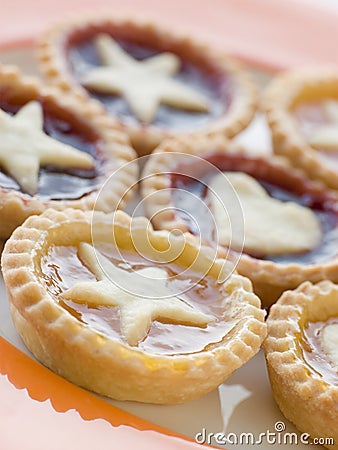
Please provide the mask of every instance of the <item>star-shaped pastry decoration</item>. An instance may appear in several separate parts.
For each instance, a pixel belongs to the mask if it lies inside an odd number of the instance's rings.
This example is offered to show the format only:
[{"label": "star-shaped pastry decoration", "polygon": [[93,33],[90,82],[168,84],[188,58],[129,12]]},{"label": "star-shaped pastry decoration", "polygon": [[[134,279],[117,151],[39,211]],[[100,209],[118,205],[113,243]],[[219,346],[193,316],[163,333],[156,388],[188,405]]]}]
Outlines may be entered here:
[{"label": "star-shaped pastry decoration", "polygon": [[338,151],[338,101],[329,100],[324,103],[324,115],[328,122],[322,125],[316,126],[315,130],[309,134],[308,140],[309,144],[315,148],[325,150],[331,150]]},{"label": "star-shaped pastry decoration", "polygon": [[63,168],[69,167],[83,169],[88,169],[93,167],[95,163],[94,159],[89,155],[85,153],[48,136],[43,130],[43,114],[41,104],[36,101],[31,101],[25,105],[13,116],[0,109],[0,165],[14,178],[24,191],[32,195],[37,192],[38,184],[38,177],[40,165],[51,165]]},{"label": "star-shaped pastry decoration", "polygon": [[90,306],[104,306],[109,307],[118,306],[120,311],[120,321],[121,333],[129,345],[135,346],[146,337],[153,321],[160,320],[176,324],[182,324],[192,326],[204,327],[215,318],[201,312],[188,305],[178,297],[172,294],[168,286],[168,276],[166,271],[157,267],[149,267],[131,272],[122,269],[116,266],[103,255],[87,243],[81,243],[79,249],[79,256],[86,265],[97,277],[97,281],[91,282],[80,282],[61,294],[62,298],[78,303],[88,304]]},{"label": "star-shaped pastry decoration", "polygon": [[153,122],[158,108],[161,103],[177,108],[201,112],[209,111],[208,102],[206,97],[171,77],[179,71],[180,61],[178,57],[171,53],[163,53],[144,60],[136,60],[123,50],[112,37],[106,34],[101,34],[94,41],[103,66],[93,68],[84,75],[82,82],[86,87],[100,93],[109,94],[115,94],[123,96],[134,114],[139,120],[145,123]]},{"label": "star-shaped pastry decoration", "polygon": [[328,357],[334,368],[338,371],[338,323],[333,323],[331,324],[327,324],[322,330],[320,334],[321,342],[324,352]]}]

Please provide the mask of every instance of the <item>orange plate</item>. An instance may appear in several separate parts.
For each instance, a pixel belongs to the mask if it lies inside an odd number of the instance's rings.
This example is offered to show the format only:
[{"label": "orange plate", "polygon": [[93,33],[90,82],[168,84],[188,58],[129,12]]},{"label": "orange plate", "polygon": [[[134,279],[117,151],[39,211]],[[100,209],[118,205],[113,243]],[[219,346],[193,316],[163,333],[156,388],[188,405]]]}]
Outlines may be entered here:
[{"label": "orange plate", "polygon": [[2,338],[0,339],[0,449],[5,450],[88,450],[98,449],[117,450],[134,448],[152,450],[184,450],[202,448],[187,438],[182,437],[121,410],[111,405],[60,377],[31,359]]}]

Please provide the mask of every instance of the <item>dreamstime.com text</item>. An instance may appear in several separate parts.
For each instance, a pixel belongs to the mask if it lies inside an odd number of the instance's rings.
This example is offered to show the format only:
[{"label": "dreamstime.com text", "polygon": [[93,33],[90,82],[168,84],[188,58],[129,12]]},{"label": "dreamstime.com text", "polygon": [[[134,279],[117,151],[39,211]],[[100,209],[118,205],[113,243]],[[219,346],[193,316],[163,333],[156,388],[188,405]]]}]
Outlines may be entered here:
[{"label": "dreamstime.com text", "polygon": [[312,438],[308,433],[297,434],[296,432],[287,432],[285,422],[279,421],[274,424],[274,430],[267,430],[261,433],[243,432],[239,433],[209,432],[204,428],[195,435],[195,441],[200,444],[205,444],[221,446],[242,445],[263,446],[267,444],[272,445],[327,445],[334,445],[334,439],[331,437],[316,437]]}]

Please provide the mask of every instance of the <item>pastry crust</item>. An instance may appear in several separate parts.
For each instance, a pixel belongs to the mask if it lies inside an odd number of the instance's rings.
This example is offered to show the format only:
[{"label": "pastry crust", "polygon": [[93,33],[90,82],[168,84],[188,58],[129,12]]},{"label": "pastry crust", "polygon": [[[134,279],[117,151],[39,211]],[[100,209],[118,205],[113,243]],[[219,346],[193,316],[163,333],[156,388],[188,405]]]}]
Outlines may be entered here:
[{"label": "pastry crust", "polygon": [[[0,89],[18,99],[23,99],[24,101],[41,100],[49,102],[69,114],[80,118],[85,124],[93,129],[102,143],[103,172],[101,176],[101,185],[115,172],[112,183],[112,188],[108,191],[97,201],[98,192],[97,188],[88,194],[73,200],[43,200],[20,191],[0,188],[0,239],[7,239],[14,229],[25,221],[27,217],[34,214],[39,214],[50,207],[61,210],[69,207],[87,210],[91,209],[95,206],[97,210],[110,211],[122,207],[131,194],[130,188],[137,179],[137,169],[136,164],[129,164],[136,156],[134,151],[130,146],[128,138],[116,123],[99,109],[94,103],[81,101],[70,94],[61,93],[55,88],[42,87],[40,82],[36,78],[23,76],[16,67],[4,66],[0,70]],[[126,192],[125,198],[121,199]]]},{"label": "pastry crust", "polygon": [[[63,212],[49,210],[41,215],[28,218],[24,225],[18,228],[6,243],[2,258],[2,268],[10,302],[13,319],[19,333],[32,353],[49,368],[73,382],[95,392],[121,400],[131,400],[156,403],[179,403],[199,397],[217,387],[236,369],[241,366],[258,351],[266,335],[265,312],[261,309],[258,297],[253,294],[250,280],[233,273],[220,288],[228,298],[228,305],[234,308],[233,318],[235,325],[220,342],[208,345],[204,350],[193,353],[158,356],[127,345],[123,341],[104,336],[78,320],[56,302],[48,292],[41,276],[40,262],[50,245],[75,245],[92,240],[92,226],[90,213],[71,209]],[[200,247],[192,235],[186,234],[183,250],[176,261],[185,268],[189,265],[199,272],[208,267],[208,275],[216,278],[224,275],[225,261],[220,259],[210,260],[210,249]],[[113,227],[116,244],[121,248],[129,248],[133,243],[130,231],[131,219],[127,214],[119,211],[114,214],[95,213],[95,228],[97,235],[106,242],[111,242]],[[158,258],[164,248],[168,248],[168,232],[155,232],[148,227],[149,237],[152,244],[149,251]],[[145,218],[136,218],[134,224],[139,231],[150,224]]]},{"label": "pastry crust", "polygon": [[332,385],[319,375],[310,370],[302,355],[300,337],[303,328],[307,321],[325,321],[338,315],[338,286],[328,281],[323,281],[315,285],[305,282],[294,291],[287,291],[271,309],[267,321],[268,335],[263,345],[273,393],[276,401],[286,418],[295,424],[300,431],[310,434],[312,438],[334,438],[335,445],[327,445],[328,448],[338,448],[338,434],[337,430],[338,414],[338,385]]},{"label": "pastry crust", "polygon": [[[258,164],[268,166],[279,180],[287,180],[295,186],[304,184],[307,192],[327,196],[328,201],[334,204],[338,202],[338,197],[335,191],[330,191],[323,183],[309,180],[304,172],[289,165],[288,161],[278,156],[265,159],[255,159],[245,154],[245,149],[232,141],[228,141],[220,136],[207,139],[200,137],[185,139],[167,140],[158,147],[149,158],[142,175],[142,193],[148,217],[152,218],[155,228],[162,228],[170,230],[177,229],[188,232],[188,224],[183,220],[176,217],[170,189],[171,183],[168,173],[175,171],[175,167],[181,158],[184,159],[186,154],[203,158],[215,152],[238,156],[242,155],[246,160],[243,164],[243,169],[245,173],[245,165],[249,168]],[[242,275],[251,279],[256,293],[261,299],[264,306],[269,306],[278,299],[285,290],[295,288],[307,280],[315,283],[325,279],[338,283],[338,256],[330,261],[320,264],[311,264],[303,265],[294,263],[282,264],[266,259],[258,259],[243,253],[238,262],[236,270]],[[222,258],[229,253],[227,249],[219,247],[219,254]],[[177,153],[177,159],[173,159],[173,153]]]},{"label": "pastry crust", "polygon": [[[233,141],[226,139],[220,135],[215,135],[211,137],[197,136],[198,135],[187,138],[167,139],[160,145],[155,150],[148,158],[142,173],[141,195],[144,199],[147,216],[151,218],[152,222],[156,229],[178,229],[185,232],[188,231],[187,225],[183,220],[176,217],[170,191],[171,186],[169,174],[175,167],[179,161],[183,159],[185,155],[190,155],[202,158],[215,151],[238,154],[240,153],[245,154],[245,149]],[[173,160],[173,153],[177,154],[176,161]]]},{"label": "pastry crust", "polygon": [[294,165],[299,167],[306,171],[311,178],[321,180],[331,188],[338,189],[338,174],[337,170],[318,156],[318,151],[308,144],[292,116],[292,110],[301,102],[323,100],[330,98],[338,99],[338,72],[334,69],[318,69],[311,69],[286,72],[275,77],[267,88],[263,96],[262,103],[272,132],[274,151],[278,154],[288,157]]},{"label": "pastry crust", "polygon": [[168,51],[196,62],[202,66],[206,64],[214,68],[221,74],[230,75],[234,84],[232,91],[234,95],[231,105],[224,115],[212,121],[202,129],[185,132],[171,132],[152,126],[122,124],[129,135],[134,147],[140,155],[150,153],[165,137],[201,132],[205,135],[219,133],[228,137],[233,137],[248,125],[255,113],[257,101],[257,91],[249,75],[240,68],[238,64],[222,53],[217,51],[205,44],[197,42],[191,37],[174,33],[152,22],[132,19],[133,18],[114,18],[107,15],[94,18],[84,17],[79,20],[70,21],[57,25],[46,33],[40,40],[38,48],[41,71],[48,82],[59,87],[65,91],[72,91],[82,98],[88,98],[88,91],[75,81],[69,70],[65,56],[65,47],[70,39],[85,34],[94,30],[98,33],[113,31],[115,35],[130,39],[140,40],[146,44],[156,43],[156,47]]}]

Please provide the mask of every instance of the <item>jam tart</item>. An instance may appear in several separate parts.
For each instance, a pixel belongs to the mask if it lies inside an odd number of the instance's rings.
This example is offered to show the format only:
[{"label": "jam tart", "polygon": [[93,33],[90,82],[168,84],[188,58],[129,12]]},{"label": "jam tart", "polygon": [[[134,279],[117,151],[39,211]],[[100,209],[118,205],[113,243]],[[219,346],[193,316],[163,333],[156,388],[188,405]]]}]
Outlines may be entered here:
[{"label": "jam tart", "polygon": [[263,104],[272,133],[274,148],[275,152],[289,158],[293,164],[305,170],[311,178],[320,179],[332,188],[338,189],[338,69],[317,69],[297,70],[283,73],[272,80],[264,95]]},{"label": "jam tart", "polygon": [[153,23],[131,19],[120,19],[106,16],[69,21],[55,26],[41,38],[39,46],[39,57],[41,70],[47,81],[67,91],[73,91],[81,97],[95,99],[108,112],[119,119],[131,137],[132,143],[139,154],[147,154],[166,137],[194,133],[199,130],[205,134],[220,132],[230,138],[240,132],[252,120],[256,106],[256,89],[248,74],[227,56],[189,37],[177,34]]},{"label": "jam tart", "polygon": [[123,205],[122,198],[126,192],[125,200],[129,196],[128,189],[137,178],[137,166],[129,162],[135,158],[135,154],[129,143],[129,139],[113,120],[104,114],[92,103],[80,101],[71,95],[62,94],[54,88],[43,87],[37,79],[22,76],[16,68],[1,66],[0,71],[0,239],[6,239],[16,227],[32,214],[39,214],[49,207],[60,209],[68,207],[84,209],[92,209],[96,202],[98,192],[105,181],[114,173],[116,174],[111,181],[112,187],[108,195],[102,196],[96,206],[99,209],[110,211]]},{"label": "jam tart", "polygon": [[211,249],[201,246],[193,235],[170,236],[167,231],[153,231],[147,219],[140,217],[132,219],[123,211],[107,214],[95,211],[94,217],[88,212],[71,209],[61,212],[50,209],[41,215],[28,218],[24,224],[15,230],[5,246],[2,258],[2,267],[14,324],[25,343],[38,360],[57,373],[80,386],[115,399],[157,403],[180,403],[196,398],[214,389],[256,353],[266,335],[265,314],[249,280],[232,272],[232,265],[224,260],[212,257]]},{"label": "jam tart", "polygon": [[323,281],[317,284],[304,283],[295,290],[285,292],[276,304],[272,306],[267,320],[268,334],[263,346],[265,353],[272,389],[276,402],[287,419],[294,423],[300,431],[310,434],[312,438],[320,438],[328,443],[327,448],[338,448],[338,433],[337,429],[338,417],[338,354],[337,350],[338,334],[338,286],[329,281]]},{"label": "jam tart", "polygon": [[338,197],[336,192],[331,190],[321,183],[312,181],[301,171],[290,166],[287,160],[278,157],[260,158],[248,156],[242,147],[219,136],[207,139],[184,139],[168,140],[158,147],[149,158],[145,166],[142,178],[142,193],[147,214],[156,228],[187,231],[202,237],[205,244],[218,247],[221,256],[225,254],[238,260],[237,272],[251,279],[255,291],[265,305],[270,305],[287,289],[293,289],[306,280],[316,282],[326,279],[338,282],[337,222],[338,218]]}]

